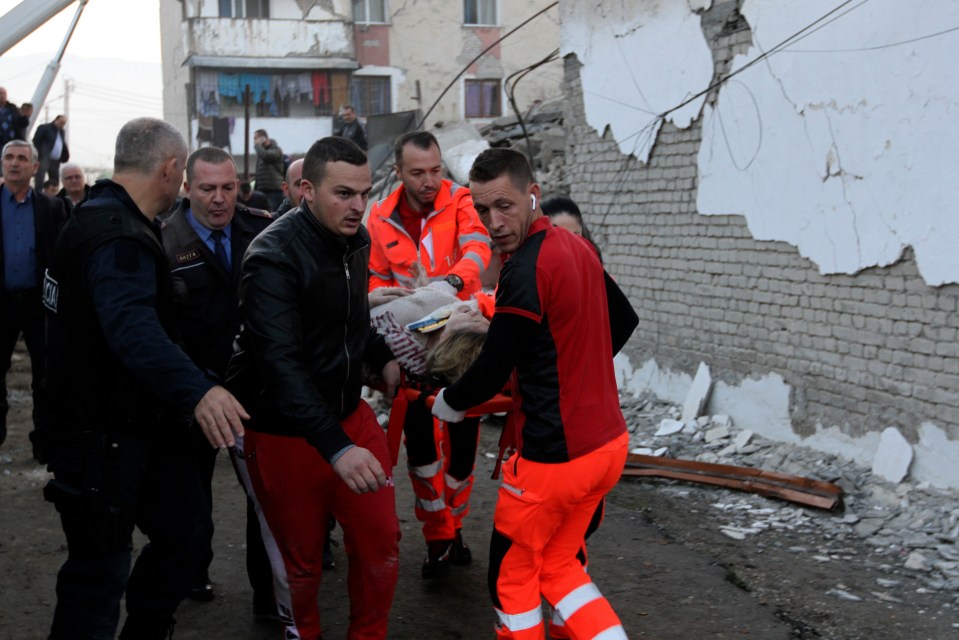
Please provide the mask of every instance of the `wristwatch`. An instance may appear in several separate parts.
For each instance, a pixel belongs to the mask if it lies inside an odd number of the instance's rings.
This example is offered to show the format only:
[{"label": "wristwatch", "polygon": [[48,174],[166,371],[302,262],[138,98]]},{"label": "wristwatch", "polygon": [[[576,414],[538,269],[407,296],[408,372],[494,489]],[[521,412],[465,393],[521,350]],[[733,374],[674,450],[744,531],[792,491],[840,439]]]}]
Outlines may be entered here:
[{"label": "wristwatch", "polygon": [[445,281],[449,284],[456,289],[457,292],[461,292],[464,286],[463,280],[458,276],[454,274],[450,274],[445,277]]}]

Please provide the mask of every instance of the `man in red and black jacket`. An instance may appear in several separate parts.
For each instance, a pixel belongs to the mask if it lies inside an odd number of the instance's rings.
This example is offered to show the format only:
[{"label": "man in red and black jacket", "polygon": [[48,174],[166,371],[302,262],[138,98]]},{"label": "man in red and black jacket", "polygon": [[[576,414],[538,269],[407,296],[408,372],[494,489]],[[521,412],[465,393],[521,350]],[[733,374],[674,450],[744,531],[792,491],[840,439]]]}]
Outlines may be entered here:
[{"label": "man in red and black jacket", "polygon": [[518,394],[517,453],[506,462],[495,513],[489,565],[490,592],[498,614],[497,637],[514,639],[543,638],[541,596],[555,608],[573,637],[601,637],[619,640],[627,637],[616,614],[575,557],[599,502],[620,478],[628,447],[628,434],[620,407],[612,360],[639,322],[626,297],[603,269],[595,249],[583,239],[556,227],[539,210],[540,189],[523,154],[510,149],[491,149],[479,154],[470,172],[470,186],[475,208],[498,248],[507,258],[500,273],[495,309],[484,349],[475,364],[454,384],[438,393],[432,413],[454,423],[470,408],[488,399],[500,390],[515,370]]}]

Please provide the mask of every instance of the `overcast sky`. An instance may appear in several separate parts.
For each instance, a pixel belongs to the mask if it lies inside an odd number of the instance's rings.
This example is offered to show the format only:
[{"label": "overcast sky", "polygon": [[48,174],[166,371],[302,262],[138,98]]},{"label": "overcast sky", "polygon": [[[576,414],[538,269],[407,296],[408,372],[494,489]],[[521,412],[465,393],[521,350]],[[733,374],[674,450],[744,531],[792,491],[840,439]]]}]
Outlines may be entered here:
[{"label": "overcast sky", "polygon": [[[127,60],[160,63],[159,0],[89,0],[68,47],[68,53],[86,57],[115,57]],[[56,53],[79,4],[75,2],[4,55],[20,56],[38,53]],[[17,0],[0,0],[0,16],[21,3]],[[31,3],[38,0],[24,0]]]},{"label": "overcast sky", "polygon": [[[72,159],[88,166],[111,166],[115,136],[124,122],[139,116],[162,117],[162,84],[159,24],[159,0],[89,0],[67,49],[62,67],[48,94],[47,108],[40,111],[37,123],[42,123],[65,111],[64,98],[64,79],[71,78],[74,88],[70,95],[68,133]],[[60,46],[79,4],[75,2],[0,57],[0,86],[7,87],[10,100],[17,104],[31,100],[46,67]],[[20,3],[16,0],[0,0],[0,17]]]}]

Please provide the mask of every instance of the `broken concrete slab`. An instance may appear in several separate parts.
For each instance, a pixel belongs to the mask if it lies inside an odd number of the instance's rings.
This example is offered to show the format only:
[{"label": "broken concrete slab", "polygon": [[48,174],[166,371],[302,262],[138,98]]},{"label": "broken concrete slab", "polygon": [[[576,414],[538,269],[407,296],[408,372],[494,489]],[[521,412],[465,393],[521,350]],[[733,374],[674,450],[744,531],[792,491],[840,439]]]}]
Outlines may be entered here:
[{"label": "broken concrete slab", "polygon": [[726,427],[728,428],[732,426],[732,420],[730,416],[721,414],[717,414],[710,417],[710,424],[717,427]]},{"label": "broken concrete slab", "polygon": [[730,430],[726,427],[716,427],[706,431],[704,438],[706,444],[710,444],[719,440],[730,437]]},{"label": "broken concrete slab", "polygon": [[678,433],[684,429],[685,425],[683,421],[669,419],[665,419],[660,422],[659,429],[654,433],[654,437],[659,436],[669,436]]},{"label": "broken concrete slab", "polygon": [[712,386],[712,378],[708,367],[705,363],[701,362],[696,373],[683,405],[682,414],[681,418],[683,422],[694,420],[701,415],[708,401]]},{"label": "broken concrete slab", "polygon": [[743,430],[736,435],[733,441],[733,444],[737,452],[741,452],[748,444],[753,436],[753,432],[750,430]]},{"label": "broken concrete slab", "polygon": [[889,427],[882,432],[877,450],[873,461],[872,472],[877,475],[893,483],[899,483],[906,477],[913,457],[913,448],[895,427]]},{"label": "broken concrete slab", "polygon": [[460,184],[468,184],[469,170],[477,155],[489,147],[489,143],[484,139],[473,125],[464,122],[446,124],[442,127],[435,128],[430,131],[436,137],[442,151],[444,162],[454,181]]},{"label": "broken concrete slab", "polygon": [[928,559],[921,553],[917,551],[913,551],[908,556],[904,565],[908,569],[919,571],[928,571],[931,569],[931,565]]}]

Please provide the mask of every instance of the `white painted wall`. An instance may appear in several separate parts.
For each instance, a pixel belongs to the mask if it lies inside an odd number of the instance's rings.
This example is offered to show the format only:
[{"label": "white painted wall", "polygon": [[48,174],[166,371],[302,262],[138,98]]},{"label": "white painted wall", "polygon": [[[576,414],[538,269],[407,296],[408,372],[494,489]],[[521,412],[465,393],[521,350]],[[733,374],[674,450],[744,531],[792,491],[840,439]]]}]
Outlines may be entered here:
[{"label": "white painted wall", "polygon": [[[854,273],[873,265],[887,265],[898,260],[905,246],[913,245],[921,275],[930,286],[959,281],[959,255],[954,246],[959,233],[959,217],[952,213],[959,195],[959,183],[953,176],[959,129],[953,125],[959,113],[959,67],[955,63],[959,31],[929,37],[959,23],[959,3],[943,0],[921,0],[904,4],[895,0],[875,0],[863,4],[855,3],[817,31],[749,69],[721,90],[716,110],[705,109],[704,142],[700,154],[699,212],[706,214],[743,213],[755,238],[788,241],[826,273]],[[735,71],[837,6],[836,0],[811,0],[790,4],[788,12],[775,2],[746,0],[741,10],[752,27],[754,47],[733,62]]]},{"label": "white painted wall", "polygon": [[[959,145],[959,127],[951,126],[959,113],[959,66],[954,63],[959,33],[947,29],[959,24],[959,3],[946,0],[876,0],[848,5],[785,49],[737,75],[720,90],[715,110],[697,100],[667,118],[684,128],[703,110],[703,140],[699,160],[698,210],[704,214],[743,214],[756,239],[786,241],[816,263],[823,273],[851,273],[897,261],[908,244],[914,247],[920,271],[929,285],[959,282],[959,254],[952,245],[959,234],[959,217],[951,213],[959,194],[959,182],[952,177],[953,158]],[[713,63],[694,9],[708,8],[709,2],[656,0],[638,4],[605,0],[594,5],[568,1],[562,5],[562,52],[578,54],[588,123],[602,133],[608,124],[622,151],[645,161],[659,126],[654,117],[708,86]],[[754,47],[733,62],[734,72],[837,7],[836,0],[811,0],[785,5],[769,0],[745,0],[741,11],[752,28]]]},{"label": "white painted wall", "polygon": [[[699,18],[685,2],[674,0],[650,0],[640,3],[610,0],[592,3],[568,1],[561,3],[561,55],[575,53],[582,64],[581,75],[587,122],[601,133],[609,126],[622,152],[646,161],[661,124],[657,115],[677,105],[708,86],[713,72],[712,55],[701,31]],[[687,128],[700,113],[704,98],[700,97],[684,107],[669,114],[666,119],[682,128]]]},{"label": "white painted wall", "polygon": [[[790,388],[779,374],[773,373],[762,377],[746,379],[736,386],[715,380],[704,414],[721,414],[730,416],[736,429],[748,430],[775,441],[790,443],[842,457],[867,467],[871,466],[876,458],[880,443],[880,431],[869,432],[854,438],[837,426],[816,425],[816,433],[802,438],[793,431],[790,419],[789,402]],[[959,442],[950,439],[942,427],[931,422],[924,422],[919,427],[919,441],[911,445],[913,456],[908,479],[943,488],[959,489],[959,467],[954,463],[959,457]],[[656,360],[649,360],[634,368],[627,355],[620,353],[614,359],[617,382],[622,392],[638,397],[646,393],[678,405],[683,403],[692,385],[692,376],[660,368]]]}]

